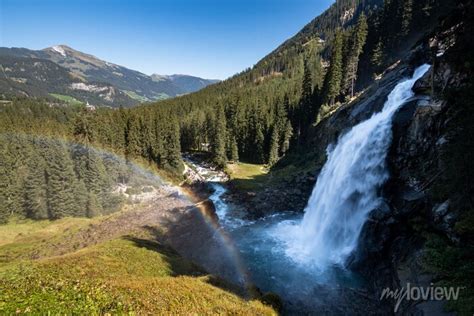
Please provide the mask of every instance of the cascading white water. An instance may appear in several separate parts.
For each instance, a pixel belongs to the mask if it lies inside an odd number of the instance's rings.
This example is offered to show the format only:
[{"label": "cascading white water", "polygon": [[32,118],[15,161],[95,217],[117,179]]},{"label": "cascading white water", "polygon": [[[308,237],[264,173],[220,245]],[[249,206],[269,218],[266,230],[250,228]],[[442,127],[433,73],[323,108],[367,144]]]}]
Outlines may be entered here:
[{"label": "cascading white water", "polygon": [[305,215],[300,223],[282,223],[277,229],[278,238],[285,243],[287,255],[297,261],[306,264],[322,269],[331,264],[343,264],[356,245],[361,229],[367,218],[369,212],[376,208],[380,200],[377,191],[388,178],[388,172],[386,166],[386,157],[392,136],[392,118],[397,109],[413,96],[412,88],[415,82],[429,69],[430,65],[423,65],[415,70],[413,77],[397,84],[390,94],[381,112],[374,114],[371,118],[356,125],[346,134],[339,139],[337,145],[328,147],[328,159],[319,176],[305,211]]}]

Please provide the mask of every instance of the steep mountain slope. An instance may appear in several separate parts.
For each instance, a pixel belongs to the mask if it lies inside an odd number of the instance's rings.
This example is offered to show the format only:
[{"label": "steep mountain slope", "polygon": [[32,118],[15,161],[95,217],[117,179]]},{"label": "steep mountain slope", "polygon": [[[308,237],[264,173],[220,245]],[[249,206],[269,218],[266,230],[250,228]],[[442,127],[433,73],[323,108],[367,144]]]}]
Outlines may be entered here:
[{"label": "steep mountain slope", "polygon": [[[0,61],[3,67],[8,69],[1,78],[1,92],[11,94],[25,94],[36,96],[43,96],[49,93],[63,93],[70,96],[77,97],[82,101],[100,105],[122,106],[131,106],[139,102],[157,100],[195,91],[215,82],[189,76],[163,76],[158,80],[142,73],[99,59],[94,56],[75,50],[65,45],[59,45],[36,51],[23,48],[0,48]],[[63,68],[53,67],[53,71],[70,72],[69,77],[59,81],[52,76],[51,70],[45,73],[41,72],[42,68],[33,62],[48,61]],[[36,68],[21,66],[31,62]],[[11,63],[14,58],[18,59],[19,63]],[[18,77],[18,72],[29,73]],[[81,82],[85,85],[72,85]]]},{"label": "steep mountain slope", "polygon": [[291,149],[303,149],[311,126],[332,113],[343,103],[355,97],[377,79],[383,71],[402,56],[427,32],[437,25],[439,15],[447,14],[453,1],[425,0],[414,2],[410,0],[363,1],[338,0],[324,13],[308,24],[304,29],[252,67],[220,83],[211,86],[192,94],[169,100],[160,101],[156,106],[173,108],[180,120],[182,147],[184,151],[209,149],[216,163],[224,165],[226,160],[241,160],[254,163],[274,163]]},{"label": "steep mountain slope", "polygon": [[268,73],[285,71],[289,66],[295,62],[294,59],[298,58],[305,51],[305,47],[316,44],[323,44],[331,40],[337,28],[351,26],[362,13],[369,15],[373,12],[382,7],[384,2],[383,0],[338,0],[324,12],[309,23],[300,31],[282,44],[256,64],[252,71],[257,71],[263,74]]}]

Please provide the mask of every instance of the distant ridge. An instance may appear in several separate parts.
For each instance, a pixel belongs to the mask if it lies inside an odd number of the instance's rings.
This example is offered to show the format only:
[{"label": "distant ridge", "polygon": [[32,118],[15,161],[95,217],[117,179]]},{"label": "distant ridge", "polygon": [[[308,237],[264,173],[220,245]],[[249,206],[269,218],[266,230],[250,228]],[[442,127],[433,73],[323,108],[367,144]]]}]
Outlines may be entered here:
[{"label": "distant ridge", "polygon": [[51,96],[65,100],[75,100],[79,102],[116,107],[121,106],[129,107],[143,102],[154,101],[194,92],[218,81],[205,79],[187,75],[177,75],[165,76],[155,75],[149,76],[140,72],[112,63],[100,59],[92,55],[74,49],[66,45],[57,45],[40,50],[32,50],[24,48],[0,48],[0,64],[3,70],[3,74],[0,78],[0,94],[6,95],[39,96]]}]

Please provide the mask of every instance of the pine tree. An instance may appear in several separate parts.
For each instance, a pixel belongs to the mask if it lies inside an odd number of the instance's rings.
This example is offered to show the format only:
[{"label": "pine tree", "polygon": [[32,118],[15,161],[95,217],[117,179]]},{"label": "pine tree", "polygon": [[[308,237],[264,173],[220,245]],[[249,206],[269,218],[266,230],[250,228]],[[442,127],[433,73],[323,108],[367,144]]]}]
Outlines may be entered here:
[{"label": "pine tree", "polygon": [[381,67],[383,63],[385,57],[384,52],[384,46],[381,40],[379,40],[376,45],[372,53],[371,61],[372,63],[375,67],[377,69]]},{"label": "pine tree", "polygon": [[12,194],[10,185],[11,179],[14,175],[11,168],[12,164],[11,157],[8,150],[8,141],[6,135],[0,135],[0,223],[6,223],[10,215],[11,209],[9,206],[9,200]]},{"label": "pine tree", "polygon": [[234,163],[239,161],[239,154],[238,145],[235,137],[233,137],[231,143],[231,159]]},{"label": "pine tree", "polygon": [[34,219],[45,219],[49,218],[47,202],[47,193],[46,168],[45,162],[40,157],[30,160],[29,174],[26,180],[24,188],[26,217],[27,216]]},{"label": "pine tree", "polygon": [[170,118],[165,130],[165,136],[166,134],[164,145],[163,167],[175,173],[179,173],[182,168],[181,154],[180,141],[180,130],[179,125],[175,117]]},{"label": "pine tree", "polygon": [[73,134],[76,139],[81,142],[88,143],[90,143],[93,139],[93,132],[89,122],[89,116],[90,116],[89,112],[85,108],[84,110],[77,114],[73,126]]},{"label": "pine tree", "polygon": [[74,216],[88,216],[88,209],[89,193],[86,187],[86,186],[82,180],[77,180],[75,187],[74,198],[75,196],[76,210]]},{"label": "pine tree", "polygon": [[298,118],[298,144],[306,137],[307,131],[313,119],[312,114],[312,82],[311,73],[308,66],[308,63],[305,59],[304,63],[303,70],[302,93],[299,105]]},{"label": "pine tree", "polygon": [[97,208],[96,213],[100,215],[100,207],[111,184],[101,157],[91,147],[78,146],[73,147],[73,157],[76,174],[79,180],[83,182],[87,191],[88,192],[94,195],[97,202]]},{"label": "pine tree", "polygon": [[102,205],[98,198],[96,194],[89,192],[87,196],[86,210],[85,215],[90,218],[100,215],[102,212]]},{"label": "pine tree", "polygon": [[336,32],[331,54],[330,65],[328,72],[326,76],[326,102],[329,102],[330,106],[334,104],[336,99],[340,94],[341,90],[342,72],[343,52],[343,32],[340,28]]},{"label": "pine tree", "polygon": [[151,148],[153,159],[158,166],[162,165],[162,157],[164,152],[163,137],[164,132],[162,130],[160,126],[160,122],[158,118],[156,117],[153,124],[154,130],[154,136],[151,143]]},{"label": "pine tree", "polygon": [[77,188],[77,184],[72,161],[65,146],[57,141],[44,141],[45,145],[45,157],[48,164],[46,171],[47,183],[47,194],[49,214],[51,218],[56,219],[68,216],[77,216],[81,209],[81,206],[76,204],[75,194]]},{"label": "pine tree", "polygon": [[[279,150],[280,148],[279,154],[283,155],[289,148],[290,142],[292,135],[292,128],[291,123],[288,118],[288,114],[289,102],[288,95],[284,95],[283,102],[278,102],[276,107],[275,120],[275,125],[274,125],[278,132],[279,137],[278,144]],[[290,130],[288,132],[287,130],[289,126]],[[289,144],[285,144],[286,141]],[[284,147],[286,149],[283,151]]]},{"label": "pine tree", "polygon": [[255,127],[254,152],[255,162],[260,163],[264,163],[265,159],[265,154],[264,150],[265,142],[265,137],[263,131],[263,127],[261,123],[259,122],[258,121]]},{"label": "pine tree", "polygon": [[288,95],[285,95],[282,102],[277,102],[275,113],[275,124],[278,131],[281,135],[283,135],[286,125],[288,118],[288,114],[287,110],[289,107],[289,102]]},{"label": "pine tree", "polygon": [[365,44],[366,39],[368,30],[367,19],[364,14],[361,14],[359,18],[356,26],[352,34],[352,38],[348,45],[348,55],[346,61],[344,76],[344,81],[343,90],[350,95],[351,99],[354,95],[355,81],[356,81],[358,68],[359,58]]},{"label": "pine tree", "polygon": [[140,126],[138,118],[134,115],[131,115],[127,121],[125,132],[125,153],[128,160],[131,157],[136,157],[140,156],[142,152],[141,147],[141,142],[140,144],[141,139]]},{"label": "pine tree", "polygon": [[277,129],[276,126],[273,129],[271,136],[270,143],[270,149],[268,162],[269,166],[272,166],[278,161],[279,157],[279,134]]},{"label": "pine tree", "polygon": [[290,121],[287,121],[287,122],[283,138],[281,149],[282,154],[284,154],[289,150],[290,146],[290,141],[293,135],[293,129]]},{"label": "pine tree", "polygon": [[213,132],[213,137],[211,145],[211,150],[213,157],[213,162],[220,167],[224,167],[227,161],[226,150],[226,137],[227,139],[226,132],[227,128],[226,127],[226,120],[223,108],[219,106],[215,119],[215,125],[214,123],[215,128]]}]

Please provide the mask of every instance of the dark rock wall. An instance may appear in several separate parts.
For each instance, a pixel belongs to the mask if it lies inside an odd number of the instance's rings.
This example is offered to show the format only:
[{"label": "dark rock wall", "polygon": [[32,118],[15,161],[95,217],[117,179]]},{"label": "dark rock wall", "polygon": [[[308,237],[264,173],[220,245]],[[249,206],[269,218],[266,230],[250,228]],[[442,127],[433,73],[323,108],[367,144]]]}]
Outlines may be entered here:
[{"label": "dark rock wall", "polygon": [[[406,286],[407,282],[424,286],[429,285],[430,276],[422,273],[420,259],[423,255],[423,237],[419,230],[434,231],[454,239],[453,227],[456,215],[450,209],[450,201],[434,201],[429,191],[437,181],[441,181],[441,175],[444,169],[441,153],[443,146],[447,141],[447,127],[452,111],[451,106],[439,97],[447,86],[454,86],[460,83],[460,76],[454,73],[441,57],[427,74],[415,84],[414,90],[417,94],[416,98],[402,107],[394,117],[393,130],[393,139],[388,157],[388,161],[391,177],[384,187],[382,192],[385,202],[380,208],[372,212],[361,233],[358,250],[351,259],[350,266],[359,271],[371,281],[375,297],[379,297],[383,288],[388,287],[394,289]],[[415,306],[402,306],[400,313],[415,313]]]}]

